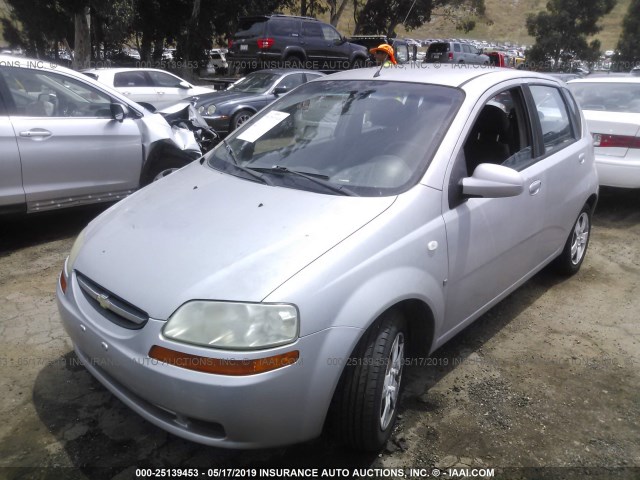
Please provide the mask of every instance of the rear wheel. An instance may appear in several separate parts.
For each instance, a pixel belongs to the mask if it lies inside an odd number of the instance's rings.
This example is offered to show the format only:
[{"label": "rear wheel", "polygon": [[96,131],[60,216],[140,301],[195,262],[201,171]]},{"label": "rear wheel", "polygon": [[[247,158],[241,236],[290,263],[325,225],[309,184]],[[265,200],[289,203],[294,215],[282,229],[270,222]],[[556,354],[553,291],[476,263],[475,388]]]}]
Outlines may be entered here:
[{"label": "rear wheel", "polygon": [[303,68],[303,59],[296,55],[290,55],[285,61],[285,68],[288,68],[299,69]]},{"label": "rear wheel", "polygon": [[351,67],[353,69],[355,69],[364,68],[366,65],[365,59],[361,58],[357,58],[352,62]]},{"label": "rear wheel", "polygon": [[399,311],[389,311],[382,315],[376,323],[368,329],[358,344],[344,371],[334,399],[334,425],[337,435],[349,446],[360,450],[377,451],[383,447],[391,435],[397,418],[402,379],[403,368],[405,361],[406,331],[406,322]]},{"label": "rear wheel", "polygon": [[585,205],[579,215],[570,233],[563,250],[559,257],[555,261],[554,266],[559,273],[567,275],[572,275],[578,272],[585,257],[590,237],[592,211],[590,205]]}]

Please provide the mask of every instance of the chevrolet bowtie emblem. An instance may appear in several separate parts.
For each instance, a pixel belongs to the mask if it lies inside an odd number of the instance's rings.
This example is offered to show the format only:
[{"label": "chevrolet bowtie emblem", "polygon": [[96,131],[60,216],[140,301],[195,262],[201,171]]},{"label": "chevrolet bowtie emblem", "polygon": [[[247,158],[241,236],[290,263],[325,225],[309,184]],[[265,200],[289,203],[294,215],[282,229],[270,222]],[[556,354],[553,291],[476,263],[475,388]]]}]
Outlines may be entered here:
[{"label": "chevrolet bowtie emblem", "polygon": [[97,300],[100,306],[104,309],[109,309],[110,304],[109,300],[109,296],[105,294],[100,294],[97,298]]}]

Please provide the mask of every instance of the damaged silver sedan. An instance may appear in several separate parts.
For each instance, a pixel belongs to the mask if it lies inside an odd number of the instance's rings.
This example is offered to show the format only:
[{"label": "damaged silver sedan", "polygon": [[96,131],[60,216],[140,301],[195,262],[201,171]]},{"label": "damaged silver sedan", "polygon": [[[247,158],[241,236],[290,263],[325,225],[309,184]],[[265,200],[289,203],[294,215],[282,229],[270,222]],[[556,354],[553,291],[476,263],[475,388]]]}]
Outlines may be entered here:
[{"label": "damaged silver sedan", "polygon": [[[203,139],[212,140],[199,127],[185,128],[189,122],[187,104],[169,113],[170,121],[83,75],[47,62],[4,56],[0,56],[0,148],[2,155],[0,166],[0,213],[28,213],[102,202],[113,202],[125,197],[137,189],[187,164],[201,156]],[[183,122],[177,121],[176,114],[188,115]]]}]

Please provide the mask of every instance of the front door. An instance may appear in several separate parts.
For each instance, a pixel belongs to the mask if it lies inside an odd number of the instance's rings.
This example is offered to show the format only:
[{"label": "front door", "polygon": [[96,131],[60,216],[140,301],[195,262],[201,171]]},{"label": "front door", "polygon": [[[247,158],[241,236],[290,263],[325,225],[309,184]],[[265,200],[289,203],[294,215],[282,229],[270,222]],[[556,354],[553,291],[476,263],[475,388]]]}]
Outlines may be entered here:
[{"label": "front door", "polygon": [[[449,254],[449,272],[446,299],[446,320],[444,337],[450,338],[481,313],[495,300],[521,281],[541,263],[541,253],[539,244],[545,210],[544,183],[544,167],[534,161],[533,138],[523,93],[518,86],[489,95],[488,101],[481,102],[470,126],[466,139],[448,173],[443,209]],[[524,180],[524,190],[519,196],[504,198],[462,198],[460,180],[471,175],[480,163],[493,163],[507,166],[520,172]]]}]

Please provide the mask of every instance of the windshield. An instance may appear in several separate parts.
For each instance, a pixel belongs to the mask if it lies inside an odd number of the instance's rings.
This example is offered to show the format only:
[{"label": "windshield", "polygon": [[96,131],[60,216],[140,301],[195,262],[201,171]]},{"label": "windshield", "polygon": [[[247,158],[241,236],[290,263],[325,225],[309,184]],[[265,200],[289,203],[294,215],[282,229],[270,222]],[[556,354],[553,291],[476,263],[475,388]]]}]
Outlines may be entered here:
[{"label": "windshield", "polygon": [[589,83],[576,82],[567,84],[578,102],[581,108],[587,110],[596,110],[616,112],[640,113],[640,83],[612,83],[614,82],[601,83],[597,82]]},{"label": "windshield", "polygon": [[253,72],[233,85],[233,89],[234,91],[250,93],[265,93],[273,84],[279,76],[277,74],[265,72]]},{"label": "windshield", "polygon": [[327,80],[303,85],[269,106],[227,138],[226,146],[215,148],[207,157],[208,164],[213,168],[241,176],[240,168],[259,172],[276,185],[325,193],[370,196],[394,195],[406,190],[420,180],[447,130],[463,99],[463,92],[455,88],[432,85],[378,81],[336,81]]}]

